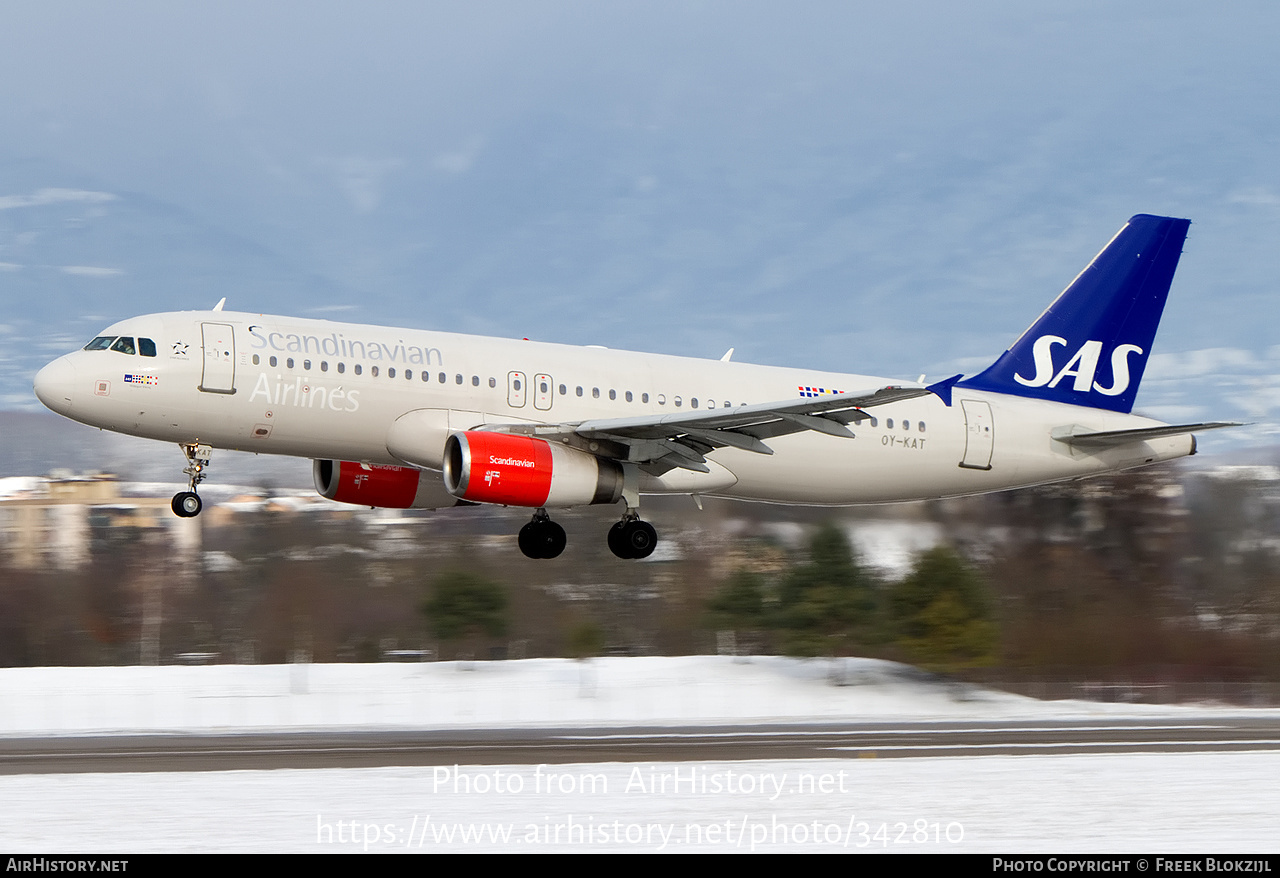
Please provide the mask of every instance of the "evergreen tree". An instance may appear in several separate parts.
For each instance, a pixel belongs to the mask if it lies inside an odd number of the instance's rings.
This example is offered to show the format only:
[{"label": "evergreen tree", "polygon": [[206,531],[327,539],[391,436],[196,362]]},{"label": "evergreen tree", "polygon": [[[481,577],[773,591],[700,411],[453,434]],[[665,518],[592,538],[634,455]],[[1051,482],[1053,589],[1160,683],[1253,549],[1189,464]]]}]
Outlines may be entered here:
[{"label": "evergreen tree", "polygon": [[860,566],[843,532],[834,525],[828,524],[820,528],[811,539],[807,560],[793,568],[782,580],[775,623],[783,632],[783,647],[790,655],[847,655],[855,649],[877,643],[879,630],[875,584],[871,575]]},{"label": "evergreen tree", "polygon": [[920,554],[911,574],[891,588],[889,606],[896,644],[910,661],[930,670],[949,672],[991,664],[995,662],[998,634],[984,582],[954,551],[946,547],[936,547]]},{"label": "evergreen tree", "polygon": [[422,608],[435,635],[449,644],[468,640],[474,648],[483,636],[496,637],[503,635],[507,629],[507,597],[503,588],[498,582],[473,572],[455,570],[443,573],[436,580],[431,598],[423,604]]},{"label": "evergreen tree", "polygon": [[736,568],[725,584],[714,596],[708,605],[711,616],[711,622],[715,627],[732,629],[736,631],[762,628],[764,617],[764,580],[758,573]]}]

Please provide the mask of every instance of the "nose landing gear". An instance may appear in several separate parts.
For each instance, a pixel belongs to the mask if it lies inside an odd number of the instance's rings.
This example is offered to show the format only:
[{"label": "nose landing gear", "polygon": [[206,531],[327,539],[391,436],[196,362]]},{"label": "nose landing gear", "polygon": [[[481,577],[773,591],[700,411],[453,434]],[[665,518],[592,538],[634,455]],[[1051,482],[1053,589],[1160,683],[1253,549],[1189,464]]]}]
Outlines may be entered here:
[{"label": "nose landing gear", "polygon": [[209,465],[213,448],[211,446],[194,443],[185,443],[180,445],[189,465],[182,471],[189,476],[189,491],[176,493],[172,499],[171,506],[174,513],[180,517],[189,518],[198,515],[202,508],[202,502],[197,492],[198,485],[205,479],[204,469]]}]

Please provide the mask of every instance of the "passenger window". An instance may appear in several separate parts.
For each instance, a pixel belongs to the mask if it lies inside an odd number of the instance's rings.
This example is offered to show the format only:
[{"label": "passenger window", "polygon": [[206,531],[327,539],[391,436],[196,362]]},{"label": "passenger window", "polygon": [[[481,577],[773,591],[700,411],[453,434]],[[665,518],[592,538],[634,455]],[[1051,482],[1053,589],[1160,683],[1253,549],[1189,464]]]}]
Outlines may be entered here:
[{"label": "passenger window", "polygon": [[659,405],[666,405],[666,399],[664,394],[659,394],[657,397],[657,401]]},{"label": "passenger window", "polygon": [[271,356],[268,361],[270,366],[274,368],[278,366],[278,360],[276,356]]},{"label": "passenger window", "polygon": [[562,396],[566,395],[567,391],[566,385],[562,384],[559,387],[559,394]]},{"label": "passenger window", "polygon": [[371,377],[378,377],[379,373],[379,367],[375,365],[371,367],[370,372]]},{"label": "passenger window", "polygon": [[323,372],[327,372],[329,367],[328,361],[321,361],[320,366],[320,370]]},{"label": "passenger window", "polygon": [[925,422],[921,421],[917,425],[918,431],[923,433],[926,429]]},{"label": "passenger window", "polygon": [[697,398],[691,398],[691,408],[699,408],[699,402]]},{"label": "passenger window", "polygon": [[388,378],[396,378],[396,370],[394,367],[390,367],[387,371]]},{"label": "passenger window", "polygon": [[406,380],[412,380],[413,376],[412,370],[406,369],[404,373]]},{"label": "passenger window", "polygon": [[[490,376],[488,384],[490,388],[496,388],[496,378]],[[545,392],[545,385],[544,390]]]},{"label": "passenger window", "polygon": [[447,382],[447,377],[445,373],[442,372],[438,374],[438,379],[439,383],[444,384]]},{"label": "passenger window", "polygon": [[909,431],[910,427],[910,421],[905,419],[902,423],[903,431]]},{"label": "passenger window", "polygon": [[870,418],[870,425],[874,428],[878,427],[878,419],[874,416]]},{"label": "passenger window", "polygon": [[583,396],[584,391],[582,386],[576,386],[576,394],[579,398]]},{"label": "passenger window", "polygon": [[674,404],[677,408],[682,406],[682,396],[675,396],[673,399]]},{"label": "passenger window", "polygon": [[472,386],[478,387],[480,384],[480,380],[478,376],[472,376]]},{"label": "passenger window", "polygon": [[340,375],[345,373],[345,363],[339,362],[337,365],[337,371]]},{"label": "passenger window", "polygon": [[644,404],[649,402],[649,394],[646,392],[642,394],[641,400]]},{"label": "passenger window", "polygon": [[464,380],[462,374],[458,373],[455,377],[455,383],[458,385],[462,385]]},{"label": "passenger window", "polygon": [[598,387],[597,388],[593,388],[592,393],[593,398],[597,399],[600,398],[600,391]]},{"label": "passenger window", "polygon": [[136,352],[133,339],[132,337],[120,337],[111,346],[111,350],[123,353],[129,355],[134,355]]},{"label": "passenger window", "polygon": [[260,364],[260,358],[258,354],[254,354],[252,358],[252,362],[255,366]]},{"label": "passenger window", "polygon": [[887,429],[893,429],[894,425],[894,422],[892,418],[886,419],[886,425]]},{"label": "passenger window", "polygon": [[625,399],[628,403],[633,402],[633,395],[631,391],[625,391]]},{"label": "passenger window", "polygon": [[355,364],[353,368],[354,370],[354,374],[358,376],[362,374],[362,364]]},{"label": "passenger window", "polygon": [[430,373],[424,370],[421,374],[421,380],[425,383],[429,383],[430,379]]},{"label": "passenger window", "polygon": [[289,370],[294,368],[294,362],[293,358],[286,358],[286,366]]},{"label": "passenger window", "polygon": [[616,391],[613,389],[609,389],[608,395],[610,400],[616,400]]},{"label": "passenger window", "polygon": [[304,371],[310,371],[312,367],[312,363],[309,359],[305,359],[303,363],[303,367]]},{"label": "passenger window", "polygon": [[[157,355],[155,342],[151,339],[147,338],[138,338],[139,348],[139,353],[145,357],[154,357]],[[255,364],[258,362],[255,358]]]}]

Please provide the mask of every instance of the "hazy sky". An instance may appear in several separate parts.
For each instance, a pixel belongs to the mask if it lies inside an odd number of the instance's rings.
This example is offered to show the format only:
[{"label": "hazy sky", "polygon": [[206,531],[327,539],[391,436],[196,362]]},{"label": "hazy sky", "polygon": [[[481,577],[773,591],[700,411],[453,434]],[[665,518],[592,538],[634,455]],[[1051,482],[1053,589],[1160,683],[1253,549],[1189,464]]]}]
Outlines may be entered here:
[{"label": "hazy sky", "polygon": [[1134,212],[1189,216],[1194,223],[1139,406],[1203,417],[1241,416],[1271,424],[1280,405],[1273,288],[1280,269],[1279,7],[1273,3],[1069,2],[873,3],[71,3],[7,1],[0,20],[0,339],[20,339],[0,356],[0,406],[30,408],[33,369],[118,318],[148,311],[207,307],[226,294],[229,307],[716,357],[733,345],[739,359],[908,377],[982,368],[1010,342]]}]

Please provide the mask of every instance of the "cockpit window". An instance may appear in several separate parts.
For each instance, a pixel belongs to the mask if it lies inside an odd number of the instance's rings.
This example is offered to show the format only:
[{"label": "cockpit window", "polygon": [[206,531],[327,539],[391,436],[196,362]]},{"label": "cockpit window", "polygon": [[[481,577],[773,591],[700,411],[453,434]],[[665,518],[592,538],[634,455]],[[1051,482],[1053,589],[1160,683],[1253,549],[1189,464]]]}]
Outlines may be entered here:
[{"label": "cockpit window", "polygon": [[111,350],[130,355],[135,355],[136,351],[134,344],[134,339],[131,337],[119,337],[111,346]]},{"label": "cockpit window", "polygon": [[96,351],[109,349],[111,345],[116,339],[116,337],[101,336],[94,339],[82,349],[86,351]]},{"label": "cockpit window", "polygon": [[145,357],[155,357],[157,354],[154,340],[140,337],[138,340],[139,353]]}]

